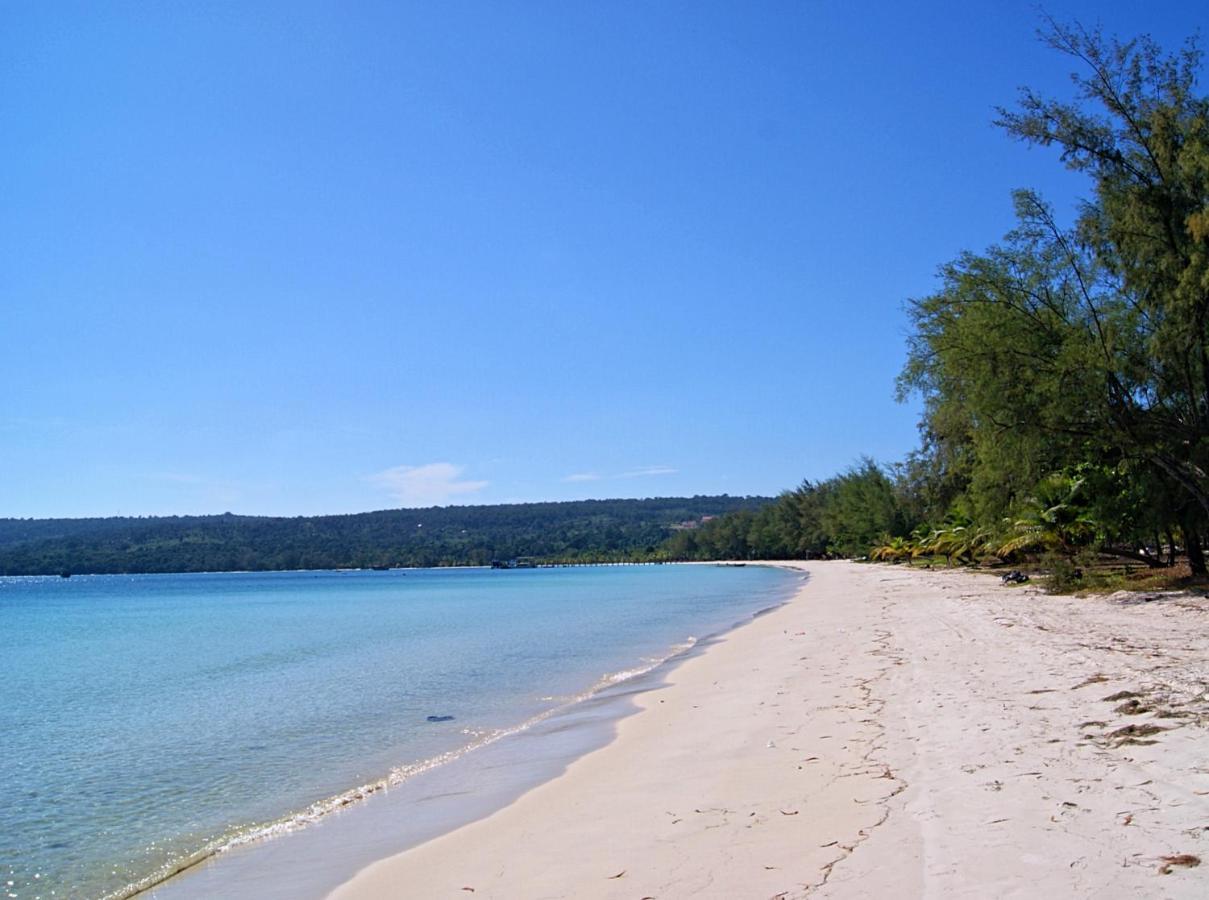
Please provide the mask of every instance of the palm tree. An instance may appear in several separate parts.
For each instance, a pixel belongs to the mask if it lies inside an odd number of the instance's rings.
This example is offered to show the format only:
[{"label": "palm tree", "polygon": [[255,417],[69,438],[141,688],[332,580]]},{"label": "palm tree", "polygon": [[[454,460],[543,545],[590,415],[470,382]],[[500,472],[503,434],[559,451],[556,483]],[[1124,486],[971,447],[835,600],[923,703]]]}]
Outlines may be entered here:
[{"label": "palm tree", "polygon": [[942,525],[917,538],[918,552],[944,555],[948,566],[952,567],[954,560],[969,562],[973,562],[978,555],[986,550],[990,537],[988,530],[975,528],[970,519],[958,513],[950,513]]},{"label": "palm tree", "polygon": [[912,552],[912,546],[906,538],[899,536],[891,537],[885,534],[882,539],[882,543],[872,549],[869,556],[875,560],[897,563],[911,556]]},{"label": "palm tree", "polygon": [[1008,537],[997,549],[997,555],[1008,556],[1022,552],[1055,551],[1071,557],[1078,549],[1094,542],[1102,530],[1100,524],[1083,504],[1084,478],[1053,473],[1038,483],[1031,498],[1024,504],[1015,520],[1008,520]]}]

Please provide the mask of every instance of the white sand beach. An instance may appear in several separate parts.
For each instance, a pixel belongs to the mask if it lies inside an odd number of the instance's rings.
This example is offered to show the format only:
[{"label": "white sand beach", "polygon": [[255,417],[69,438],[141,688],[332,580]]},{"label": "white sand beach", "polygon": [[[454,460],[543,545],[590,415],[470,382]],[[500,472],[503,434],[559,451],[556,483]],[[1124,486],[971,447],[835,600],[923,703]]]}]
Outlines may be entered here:
[{"label": "white sand beach", "polygon": [[1209,886],[1209,601],[1197,594],[1075,598],[1047,596],[1031,586],[1004,588],[994,576],[836,562],[798,564],[810,577],[790,603],[745,625],[672,671],[667,686],[639,696],[640,713],[620,721],[615,740],[485,819],[370,866],[332,894],[332,898],[534,898],[1049,897],[1206,897]]}]

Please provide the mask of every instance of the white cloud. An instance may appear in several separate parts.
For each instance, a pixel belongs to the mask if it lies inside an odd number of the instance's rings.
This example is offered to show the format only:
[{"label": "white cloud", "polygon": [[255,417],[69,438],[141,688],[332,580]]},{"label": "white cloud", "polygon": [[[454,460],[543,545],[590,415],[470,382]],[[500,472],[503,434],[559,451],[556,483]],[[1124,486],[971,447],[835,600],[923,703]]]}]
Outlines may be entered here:
[{"label": "white cloud", "polygon": [[616,477],[623,478],[644,477],[677,474],[678,469],[666,466],[645,466],[625,472]]},{"label": "white cloud", "polygon": [[576,473],[564,477],[560,480],[565,483],[578,483],[593,482],[603,480],[616,480],[677,474],[679,470],[669,466],[656,465],[652,466],[643,466],[617,473],[603,474],[592,472]]},{"label": "white cloud", "polygon": [[389,492],[403,506],[425,507],[444,504],[453,498],[479,492],[488,485],[487,481],[458,480],[465,467],[446,462],[438,462],[417,466],[397,466],[369,476],[370,481]]}]

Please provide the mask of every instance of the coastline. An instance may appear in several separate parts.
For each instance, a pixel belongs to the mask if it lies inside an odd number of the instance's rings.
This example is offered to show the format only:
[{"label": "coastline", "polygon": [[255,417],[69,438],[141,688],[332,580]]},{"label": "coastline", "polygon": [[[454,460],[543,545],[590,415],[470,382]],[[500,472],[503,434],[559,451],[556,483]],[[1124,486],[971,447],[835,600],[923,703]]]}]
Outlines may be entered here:
[{"label": "coastline", "polygon": [[[1076,599],[1001,587],[993,576],[831,562],[800,564],[812,577],[790,602],[731,631],[670,671],[663,686],[633,698],[640,712],[618,722],[613,740],[484,818],[368,866],[329,895],[334,900],[393,897],[787,897],[1085,895],[1194,897],[1209,892],[1209,866],[1196,867],[1209,833],[1209,768],[1203,761],[1204,723],[1209,720],[1209,642],[1201,625],[1209,603],[1199,597]],[[1131,692],[1124,705],[1103,699]]]},{"label": "coastline", "polygon": [[675,668],[707,650],[716,640],[787,603],[804,575],[787,571],[784,583],[766,596],[750,593],[738,595],[751,602],[760,597],[767,605],[752,604],[733,619],[723,619],[657,655],[632,659],[624,669],[608,673],[580,693],[542,699],[560,701],[527,719],[478,736],[471,742],[433,758],[395,768],[379,780],[348,789],[279,820],[259,825],[221,846],[208,849],[132,895],[157,900],[181,900],[201,896],[223,896],[228,898],[321,897],[373,861],[422,843],[494,813],[534,787],[557,777],[575,760],[611,742],[618,722],[638,711],[633,698],[660,689]]}]

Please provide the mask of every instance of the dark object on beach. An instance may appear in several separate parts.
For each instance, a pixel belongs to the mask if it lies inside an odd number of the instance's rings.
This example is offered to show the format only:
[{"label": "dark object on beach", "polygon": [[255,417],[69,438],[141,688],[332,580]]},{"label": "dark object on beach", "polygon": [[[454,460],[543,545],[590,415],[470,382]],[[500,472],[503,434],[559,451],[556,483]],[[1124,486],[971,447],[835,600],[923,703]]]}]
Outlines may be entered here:
[{"label": "dark object on beach", "polygon": [[72,577],[72,572],[65,570],[60,572],[60,578],[67,579]]},{"label": "dark object on beach", "polygon": [[1004,585],[1027,583],[1030,579],[1027,575],[1018,570],[1014,570],[1002,575],[1001,580]]},{"label": "dark object on beach", "polygon": [[429,715],[426,720],[431,723],[451,721],[455,718],[451,715]]}]

